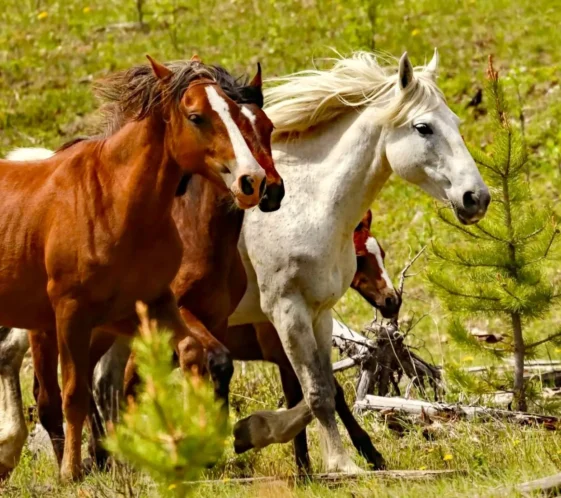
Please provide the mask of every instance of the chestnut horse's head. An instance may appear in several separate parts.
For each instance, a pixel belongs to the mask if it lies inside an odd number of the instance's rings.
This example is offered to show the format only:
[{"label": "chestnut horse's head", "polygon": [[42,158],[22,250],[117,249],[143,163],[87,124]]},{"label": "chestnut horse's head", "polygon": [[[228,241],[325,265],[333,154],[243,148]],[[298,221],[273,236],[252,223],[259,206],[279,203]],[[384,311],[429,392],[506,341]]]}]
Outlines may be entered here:
[{"label": "chestnut horse's head", "polygon": [[401,297],[395,288],[384,266],[385,253],[370,231],[372,216],[372,212],[368,210],[359,224],[355,229],[353,237],[357,259],[357,270],[352,282],[351,287],[359,292],[368,302],[379,310],[385,318],[393,318],[397,316],[401,305]]},{"label": "chestnut horse's head", "polygon": [[278,210],[285,193],[283,180],[276,169],[272,158],[271,143],[271,138],[274,128],[273,124],[262,109],[264,100],[262,90],[262,82],[261,67],[259,63],[257,72],[254,78],[247,84],[240,84],[240,80],[233,77],[225,70],[217,65],[212,68],[216,71],[216,76],[220,85],[233,100],[241,105],[241,112],[248,118],[248,122],[241,126],[242,133],[251,145],[257,160],[266,173],[266,191],[259,204],[261,211],[270,212]]},{"label": "chestnut horse's head", "polygon": [[222,188],[228,188],[233,195],[237,206],[243,209],[250,208],[258,204],[265,191],[265,172],[254,157],[253,144],[244,138],[241,129],[247,129],[250,125],[249,120],[234,101],[228,97],[215,80],[210,78],[202,71],[199,77],[193,77],[181,95],[174,98],[173,94],[177,92],[174,71],[149,57],[152,68],[162,87],[163,102],[169,104],[161,109],[167,122],[166,139],[168,153],[185,173],[200,174]]}]

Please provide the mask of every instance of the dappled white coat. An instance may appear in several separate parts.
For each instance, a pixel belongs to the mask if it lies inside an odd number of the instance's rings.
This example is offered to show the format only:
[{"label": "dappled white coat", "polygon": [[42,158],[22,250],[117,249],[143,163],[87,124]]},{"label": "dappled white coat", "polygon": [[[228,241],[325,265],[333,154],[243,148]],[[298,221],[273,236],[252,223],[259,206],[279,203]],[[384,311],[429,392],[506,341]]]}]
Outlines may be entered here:
[{"label": "dappled white coat", "polygon": [[[436,198],[450,203],[461,220],[468,223],[476,222],[484,215],[488,202],[488,191],[459,133],[457,118],[446,105],[433,82],[438,60],[437,53],[425,69],[415,73],[405,53],[400,61],[399,71],[381,81],[372,81],[371,86],[379,85],[382,98],[364,96],[370,89],[365,85],[362,105],[356,105],[358,91],[347,98],[346,109],[341,110],[346,90],[341,90],[333,100],[329,101],[329,84],[352,87],[353,77],[366,79],[375,62],[370,55],[359,54],[352,59],[339,61],[341,76],[330,81],[330,72],[311,71],[286,78],[287,83],[271,90],[273,104],[266,110],[278,131],[273,148],[275,164],[285,183],[286,193],[281,209],[270,214],[256,210],[246,213],[239,245],[248,276],[248,291],[228,323],[232,325],[271,320],[275,326],[302,386],[306,402],[320,422],[321,433],[325,443],[327,471],[358,471],[345,453],[334,419],[334,393],[330,357],[332,329],[331,309],[349,288],[356,269],[356,260],[352,238],[353,230],[392,172],[419,186]],[[253,416],[260,420],[254,425],[269,438],[253,445],[257,447],[288,440],[282,433],[282,423],[290,421],[290,410],[275,413],[261,412]],[[250,417],[238,423],[239,434],[253,430]],[[312,122],[326,101],[326,121]],[[464,205],[467,193],[480,205]],[[391,99],[396,102],[394,112],[385,112]],[[306,92],[319,94],[315,105]],[[329,103],[334,101],[338,107],[330,114]],[[393,121],[391,125],[381,122],[380,115],[385,113],[385,121]],[[307,89],[306,84],[314,77],[318,80]],[[422,134],[428,126],[431,132],[431,137]],[[298,120],[298,112],[307,115]],[[284,131],[289,137],[277,136]]]}]

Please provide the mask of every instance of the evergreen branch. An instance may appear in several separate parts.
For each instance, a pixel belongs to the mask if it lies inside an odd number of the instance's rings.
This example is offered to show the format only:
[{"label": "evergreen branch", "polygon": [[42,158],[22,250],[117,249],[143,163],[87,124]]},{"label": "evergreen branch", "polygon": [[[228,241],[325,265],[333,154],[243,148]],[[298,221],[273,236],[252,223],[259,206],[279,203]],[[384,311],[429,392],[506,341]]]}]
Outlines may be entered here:
[{"label": "evergreen branch", "polygon": [[443,222],[452,227],[459,230],[472,237],[473,238],[481,240],[485,240],[485,238],[477,235],[473,233],[461,226],[451,221],[450,221],[441,215],[440,211],[446,208],[440,208],[439,211],[439,217]]},{"label": "evergreen branch", "polygon": [[501,286],[505,292],[517,301],[522,304],[523,303],[521,299],[510,291],[507,287],[505,283]]},{"label": "evergreen branch", "polygon": [[539,234],[545,230],[546,226],[547,225],[543,225],[543,226],[537,229],[533,232],[519,239],[520,242],[524,241],[533,237]]},{"label": "evergreen branch", "polygon": [[465,261],[467,260],[461,259],[458,255],[458,259],[454,259],[450,257],[447,257],[443,254],[433,249],[434,253],[438,258],[456,265],[471,268],[478,268],[480,267],[491,268],[510,269],[510,266],[506,265],[487,263],[472,263]]},{"label": "evergreen branch", "polygon": [[447,292],[452,295],[469,299],[478,299],[497,302],[501,299],[487,296],[477,295],[464,294],[460,292],[450,289],[440,282],[431,280],[433,284],[439,287]]},{"label": "evergreen branch", "polygon": [[545,338],[529,344],[525,345],[526,350],[535,348],[558,337],[561,337],[561,331],[551,334]]},{"label": "evergreen branch", "polygon": [[551,248],[553,245],[555,239],[559,233],[559,229],[556,229],[553,233],[543,255],[536,259],[532,261],[530,261],[526,263],[527,265],[534,264],[547,258]]},{"label": "evergreen branch", "polygon": [[505,240],[492,234],[486,230],[478,223],[479,224],[474,225],[474,228],[482,232],[488,236],[489,237],[499,242],[503,243],[507,243],[509,242]]}]

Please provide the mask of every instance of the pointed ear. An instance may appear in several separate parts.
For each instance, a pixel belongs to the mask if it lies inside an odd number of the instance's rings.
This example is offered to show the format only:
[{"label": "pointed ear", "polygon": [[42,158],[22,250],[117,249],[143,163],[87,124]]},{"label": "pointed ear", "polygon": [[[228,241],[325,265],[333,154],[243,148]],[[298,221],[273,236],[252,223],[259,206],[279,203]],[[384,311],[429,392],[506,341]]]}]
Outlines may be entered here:
[{"label": "pointed ear", "polygon": [[193,54],[193,55],[190,60],[190,62],[195,62],[202,63],[202,61],[198,54]]},{"label": "pointed ear", "polygon": [[362,222],[367,228],[370,231],[372,220],[372,213],[370,209],[369,208],[363,217]]},{"label": "pointed ear", "polygon": [[250,85],[248,86],[261,88],[262,86],[262,77],[261,66],[259,62],[257,64],[257,72],[256,74],[249,84]]},{"label": "pointed ear", "polygon": [[399,64],[398,76],[399,86],[401,90],[405,90],[412,82],[414,77],[413,71],[413,67],[408,57],[407,52],[405,52],[400,59]]},{"label": "pointed ear", "polygon": [[424,72],[428,73],[435,80],[438,72],[439,60],[438,48],[435,48],[433,57],[432,58],[430,62],[426,66]]},{"label": "pointed ear", "polygon": [[146,56],[150,63],[153,71],[155,75],[159,80],[163,80],[167,78],[173,74],[172,71],[162,64],[158,62],[149,55],[147,54]]}]

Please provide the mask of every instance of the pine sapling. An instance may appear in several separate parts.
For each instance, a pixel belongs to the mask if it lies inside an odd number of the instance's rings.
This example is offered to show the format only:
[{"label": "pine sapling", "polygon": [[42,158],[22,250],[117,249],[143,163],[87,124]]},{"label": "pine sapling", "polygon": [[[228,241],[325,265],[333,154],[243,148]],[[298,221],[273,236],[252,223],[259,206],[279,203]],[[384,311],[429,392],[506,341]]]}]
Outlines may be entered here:
[{"label": "pine sapling", "polygon": [[[554,305],[556,292],[547,272],[553,246],[557,245],[559,231],[552,211],[543,198],[534,199],[525,173],[528,167],[528,152],[521,131],[511,122],[501,80],[490,58],[487,73],[486,94],[494,127],[494,140],[487,153],[475,148],[470,150],[492,191],[492,200],[487,216],[475,226],[464,226],[459,224],[448,209],[440,210],[439,217],[445,224],[444,234],[432,246],[432,259],[428,277],[434,288],[450,310],[458,313],[450,329],[453,338],[482,352],[498,355],[513,355],[514,361],[513,394],[515,407],[520,410],[527,410],[526,387],[524,383],[524,358],[546,340],[541,340],[531,344],[525,342],[524,332],[536,319],[544,316]],[[486,335],[497,340],[477,341],[464,325],[466,319],[486,317],[493,320],[498,333]]]}]

